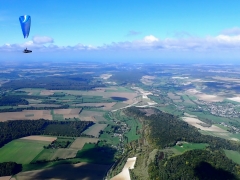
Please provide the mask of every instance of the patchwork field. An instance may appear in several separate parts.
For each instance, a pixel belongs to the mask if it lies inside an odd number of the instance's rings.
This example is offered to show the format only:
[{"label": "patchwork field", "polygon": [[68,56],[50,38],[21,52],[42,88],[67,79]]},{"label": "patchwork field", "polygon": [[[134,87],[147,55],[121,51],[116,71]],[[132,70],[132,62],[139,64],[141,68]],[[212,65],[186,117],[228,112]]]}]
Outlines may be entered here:
[{"label": "patchwork field", "polygon": [[93,137],[99,137],[99,135],[100,131],[105,129],[107,126],[107,124],[99,124],[97,123],[93,125],[84,131],[83,134],[95,136]]},{"label": "patchwork field", "polygon": [[133,100],[137,95],[137,93],[135,92],[124,92],[126,91],[108,92],[104,91],[104,92],[98,90],[84,91],[65,90],[54,90],[54,92],[61,92],[72,95],[83,95],[92,96],[96,96],[97,93],[98,96],[102,96],[103,98],[118,97],[127,98],[128,100],[122,102],[129,104],[130,104],[134,101]]},{"label": "patchwork field", "polygon": [[182,96],[178,96],[170,92],[169,94],[168,92],[168,97],[174,101],[172,102],[182,102],[181,97]]},{"label": "patchwork field", "polygon": [[76,108],[74,109],[64,109],[46,110],[24,110],[20,112],[8,112],[0,113],[0,121],[15,120],[37,120],[43,118],[41,119],[56,120],[64,120],[64,118],[79,118],[79,113],[81,109],[82,108]]},{"label": "patchwork field", "polygon": [[186,91],[187,94],[196,96],[196,97],[200,100],[211,102],[221,102],[225,99],[224,98],[219,96],[213,95],[209,95],[196,90],[197,89],[190,89]]},{"label": "patchwork field", "polygon": [[62,105],[52,104],[30,104],[28,105],[18,105],[18,107],[58,107]]},{"label": "patchwork field", "polygon": [[227,131],[220,128],[214,125],[213,125],[210,127],[204,127],[199,124],[203,123],[205,123],[196,118],[190,117],[182,117],[183,120],[189,124],[196,127],[197,128],[198,128],[205,131],[210,131],[219,132],[223,132],[223,133],[227,132]]},{"label": "patchwork field", "polygon": [[81,150],[83,147],[85,143],[97,143],[99,139],[97,138],[90,138],[81,137],[77,138],[71,145],[70,148],[72,149],[76,149]]},{"label": "patchwork field", "polygon": [[68,180],[72,179],[77,180],[92,180],[103,179],[105,175],[105,174],[109,169],[112,166],[110,165],[91,164],[89,163],[80,163],[76,164],[69,164],[59,165],[54,167],[41,170],[28,171],[17,174],[17,180],[31,180],[35,179],[56,180],[64,179]]},{"label": "patchwork field", "polygon": [[100,121],[105,121],[105,119],[103,117],[104,112],[98,111],[90,111],[84,110],[80,113],[79,118],[83,121],[91,121],[95,122]]},{"label": "patchwork field", "polygon": [[15,120],[37,120],[42,118],[45,119],[52,120],[52,115],[50,114],[50,110],[24,110],[21,112],[8,112],[0,113],[0,121]]},{"label": "patchwork field", "polygon": [[114,102],[110,103],[86,103],[76,104],[76,106],[90,106],[94,107],[105,106],[101,109],[106,110],[111,110],[112,108],[116,103]]},{"label": "patchwork field", "polygon": [[43,146],[46,146],[50,143],[47,141],[40,141],[21,139],[16,139],[18,140],[14,140],[0,148],[0,162],[6,162],[11,161],[23,164],[28,164],[43,150]]},{"label": "patchwork field", "polygon": [[61,159],[74,158],[76,155],[78,151],[77,149],[72,149],[64,148],[66,149],[60,148],[58,149],[45,149],[38,154],[33,160],[34,161],[40,161],[47,160],[47,161],[52,160],[59,159],[57,158]]}]

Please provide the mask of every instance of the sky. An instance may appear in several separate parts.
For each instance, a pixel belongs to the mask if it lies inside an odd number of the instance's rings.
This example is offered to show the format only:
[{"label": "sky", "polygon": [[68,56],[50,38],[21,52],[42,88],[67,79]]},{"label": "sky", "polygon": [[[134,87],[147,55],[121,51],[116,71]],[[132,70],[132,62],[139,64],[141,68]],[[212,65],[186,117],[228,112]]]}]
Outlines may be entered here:
[{"label": "sky", "polygon": [[[197,63],[201,62],[218,63],[240,63],[240,0],[129,0],[70,0],[66,1],[52,0],[31,1],[27,0],[22,1],[16,0],[0,0],[0,60],[48,60],[57,61],[64,60],[95,61],[109,61],[142,62],[142,61],[166,63],[170,62],[185,63]],[[24,39],[22,33],[18,17],[25,14],[30,15],[32,20],[30,34],[28,38]],[[30,54],[25,54],[21,52],[26,47],[34,52]]]}]

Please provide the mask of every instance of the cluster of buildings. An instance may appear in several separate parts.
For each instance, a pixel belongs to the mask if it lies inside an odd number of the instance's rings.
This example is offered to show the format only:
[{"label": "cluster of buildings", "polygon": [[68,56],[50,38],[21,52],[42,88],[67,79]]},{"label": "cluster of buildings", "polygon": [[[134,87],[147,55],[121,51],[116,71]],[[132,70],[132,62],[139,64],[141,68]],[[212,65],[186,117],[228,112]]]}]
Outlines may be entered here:
[{"label": "cluster of buildings", "polygon": [[240,107],[239,105],[235,105],[231,103],[220,104],[214,103],[209,102],[201,101],[201,105],[202,104],[206,106],[202,106],[201,109],[204,111],[208,111],[212,114],[217,116],[229,118],[239,118],[240,116],[240,111],[237,111],[236,108],[239,107]]},{"label": "cluster of buildings", "polygon": [[223,122],[219,123],[219,124],[230,129],[235,133],[237,134],[240,133],[240,129],[237,128],[233,126],[229,125],[228,125],[224,122]]}]

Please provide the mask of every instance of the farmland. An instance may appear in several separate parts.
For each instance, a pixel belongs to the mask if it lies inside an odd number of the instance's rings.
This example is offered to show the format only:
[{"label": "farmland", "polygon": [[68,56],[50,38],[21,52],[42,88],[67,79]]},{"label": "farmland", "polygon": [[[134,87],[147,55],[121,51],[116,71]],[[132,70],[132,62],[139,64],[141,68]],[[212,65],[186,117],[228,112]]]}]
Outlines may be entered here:
[{"label": "farmland", "polygon": [[[16,176],[18,180],[23,180],[42,179],[46,179],[50,178],[59,179],[73,179],[80,180],[84,179],[93,180],[100,179],[103,177],[110,167],[110,165],[93,164],[87,163],[81,162],[83,163],[71,164],[65,164],[41,170],[28,171],[20,173]],[[94,172],[94,173],[91,172],[95,171]]]},{"label": "farmland", "polygon": [[50,143],[47,141],[37,141],[33,140],[19,139],[20,140],[16,140],[12,141],[4,146],[0,149],[0,162],[12,161],[23,164],[28,164],[43,150],[43,146],[47,145]]},{"label": "farmland", "polygon": [[[13,141],[4,141],[5,145],[0,150],[0,162],[13,161],[23,164],[23,171],[15,176],[19,179],[44,179],[48,178],[67,179],[103,179],[110,167],[114,164],[112,175],[120,172],[128,157],[137,156],[136,169],[130,171],[131,177],[137,174],[145,173],[144,178],[148,176],[148,168],[157,156],[159,161],[165,158],[180,157],[186,153],[196,150],[208,151],[227,145],[224,151],[228,158],[232,159],[240,154],[235,150],[225,150],[229,148],[235,148],[240,138],[239,132],[240,126],[240,105],[237,101],[240,96],[237,85],[231,84],[230,80],[237,82],[239,78],[232,76],[227,77],[213,76],[207,71],[208,67],[200,68],[192,71],[184,66],[147,65],[121,66],[119,70],[116,65],[104,67],[96,64],[82,64],[68,63],[69,70],[57,64],[48,67],[32,69],[27,66],[19,68],[2,81],[0,91],[1,95],[0,118],[1,123],[15,122],[9,126],[5,125],[1,127],[12,127],[11,137]],[[29,131],[28,127],[21,120],[34,122],[44,118],[48,123],[43,120],[38,125],[32,124],[31,126],[34,131]],[[141,111],[135,116],[127,113],[126,108],[136,106]],[[154,129],[156,133],[162,133],[159,139],[152,136],[150,127]],[[152,120],[148,121],[138,117],[143,114]],[[193,138],[191,134],[197,134],[198,142]],[[214,139],[210,141],[211,137],[220,137],[224,139]],[[172,116],[161,112],[166,112],[176,116]],[[229,143],[223,140],[235,140]],[[3,137],[9,137],[6,132]],[[181,138],[181,144],[176,144]],[[234,161],[239,163],[238,157]],[[159,125],[155,127],[152,122]],[[153,118],[158,117],[161,121]],[[22,124],[17,124],[14,120]]]},{"label": "farmland", "polygon": [[91,138],[79,137],[81,138],[77,138],[71,145],[70,148],[72,149],[76,149],[81,150],[85,144],[86,143],[96,143],[98,142],[98,138]]},{"label": "farmland", "polygon": [[107,126],[107,124],[99,124],[97,123],[95,124],[87,129],[87,130],[84,131],[83,134],[90,135],[95,137],[99,137],[100,133],[100,131],[104,130]]}]

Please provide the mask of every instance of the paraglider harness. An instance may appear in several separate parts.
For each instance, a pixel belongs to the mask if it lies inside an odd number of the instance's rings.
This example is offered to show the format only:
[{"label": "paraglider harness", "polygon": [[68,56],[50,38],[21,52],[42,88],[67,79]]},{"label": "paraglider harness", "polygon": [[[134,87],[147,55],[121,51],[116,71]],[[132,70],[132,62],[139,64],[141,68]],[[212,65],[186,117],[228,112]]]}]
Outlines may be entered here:
[{"label": "paraglider harness", "polygon": [[28,48],[24,49],[23,53],[31,53],[32,51],[31,50],[27,50],[27,49]]}]

